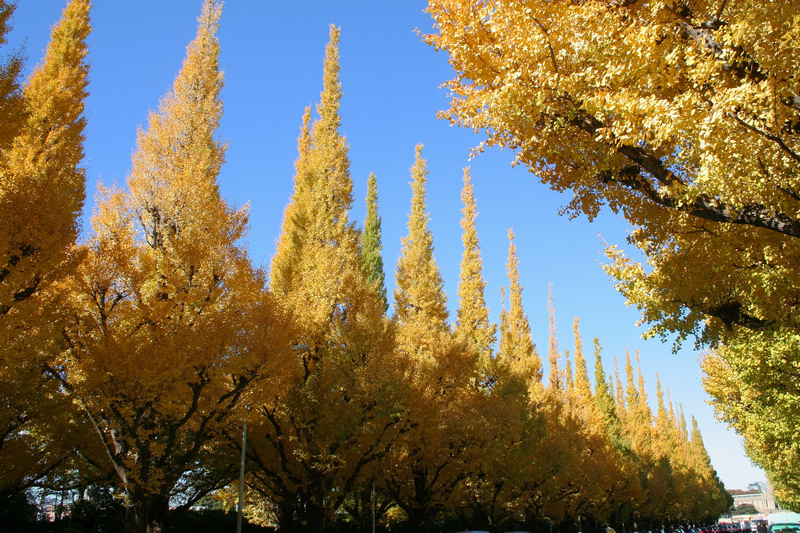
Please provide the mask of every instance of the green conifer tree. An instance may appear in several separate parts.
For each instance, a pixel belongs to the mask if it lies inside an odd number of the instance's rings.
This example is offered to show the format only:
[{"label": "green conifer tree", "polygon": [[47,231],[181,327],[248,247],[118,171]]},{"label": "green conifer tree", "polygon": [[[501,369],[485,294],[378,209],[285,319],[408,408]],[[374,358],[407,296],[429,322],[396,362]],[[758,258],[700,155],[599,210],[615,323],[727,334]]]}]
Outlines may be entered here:
[{"label": "green conifer tree", "polygon": [[388,310],[387,292],[385,285],[385,274],[382,253],[381,218],[378,213],[378,201],[377,180],[373,172],[369,175],[366,202],[367,210],[361,240],[362,257],[368,283],[374,285],[384,303],[384,312]]},{"label": "green conifer tree", "polygon": [[599,409],[605,416],[608,424],[611,425],[613,420],[617,419],[616,407],[603,366],[602,355],[602,347],[598,338],[594,338],[594,356],[595,360],[594,371],[594,376],[595,388],[594,397]]}]

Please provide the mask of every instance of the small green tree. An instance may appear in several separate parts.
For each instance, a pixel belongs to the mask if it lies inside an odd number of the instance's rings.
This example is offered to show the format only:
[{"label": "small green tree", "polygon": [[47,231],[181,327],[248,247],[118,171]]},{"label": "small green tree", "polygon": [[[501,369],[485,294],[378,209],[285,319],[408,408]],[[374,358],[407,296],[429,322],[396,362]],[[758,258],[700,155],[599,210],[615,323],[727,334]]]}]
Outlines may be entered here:
[{"label": "small green tree", "polygon": [[370,173],[366,200],[367,212],[361,237],[362,258],[368,282],[374,285],[384,303],[384,312],[388,310],[388,303],[385,282],[385,274],[382,253],[381,218],[378,213],[378,201],[377,180],[374,173]]}]

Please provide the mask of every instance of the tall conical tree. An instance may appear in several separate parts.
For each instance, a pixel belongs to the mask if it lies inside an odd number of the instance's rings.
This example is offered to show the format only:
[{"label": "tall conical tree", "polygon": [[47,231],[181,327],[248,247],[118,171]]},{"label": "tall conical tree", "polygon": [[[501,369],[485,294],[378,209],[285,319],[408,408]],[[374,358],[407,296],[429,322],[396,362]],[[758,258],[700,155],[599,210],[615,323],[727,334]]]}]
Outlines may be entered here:
[{"label": "tall conical tree", "polygon": [[461,195],[461,199],[464,205],[462,212],[463,216],[461,220],[463,251],[460,267],[460,279],[458,288],[459,306],[457,311],[456,334],[472,340],[479,352],[478,371],[484,386],[490,385],[496,380],[492,366],[492,347],[495,341],[496,325],[489,322],[489,310],[485,301],[485,281],[476,224],[477,210],[469,167],[464,169],[463,180],[464,184]]},{"label": "tall conical tree", "polygon": [[400,326],[412,323],[427,324],[431,332],[438,332],[448,331],[447,297],[444,291],[444,283],[433,253],[433,236],[428,228],[429,216],[426,211],[426,198],[425,187],[427,180],[426,162],[422,157],[422,144],[415,147],[415,161],[411,170],[412,204],[408,224],[409,234],[402,239],[402,252],[396,268],[396,288],[394,292],[394,312],[395,320]]},{"label": "tall conical tree", "polygon": [[508,229],[509,248],[507,266],[507,275],[510,281],[509,292],[509,309],[501,312],[500,338],[498,352],[498,356],[513,373],[524,378],[528,384],[529,390],[533,393],[533,385],[541,386],[543,375],[541,359],[532,340],[530,325],[529,321],[524,312],[522,301],[522,293],[523,289],[520,283],[519,264],[519,259],[514,242],[514,230]]},{"label": "tall conical tree", "polygon": [[559,397],[563,394],[564,383],[561,369],[559,367],[558,361],[560,357],[558,345],[555,317],[555,310],[553,302],[552,284],[548,292],[548,304],[547,304],[549,320],[548,334],[549,342],[548,359],[549,365],[548,388],[550,394]]},{"label": "tall conical tree", "polygon": [[606,430],[612,445],[626,456],[626,461],[630,453],[630,444],[625,436],[623,432],[617,405],[613,394],[612,387],[613,381],[609,382],[604,369],[602,359],[602,347],[598,339],[594,338],[594,350],[595,364],[594,373],[595,391],[594,396],[596,405],[604,417]]},{"label": "tall conical tree", "polygon": [[[24,63],[22,53],[17,52],[9,55],[5,63],[0,66],[0,117],[4,118],[0,124],[0,149],[5,149],[12,140],[19,134],[26,115],[20,79],[21,71]],[[16,3],[10,3],[5,0],[1,0],[0,5],[0,47],[7,43],[6,36],[11,28],[10,21],[16,8]]]},{"label": "tall conical tree", "polygon": [[350,175],[349,146],[339,130],[341,122],[340,109],[342,95],[338,47],[340,31],[331,25],[330,40],[327,46],[323,72],[323,88],[317,108],[318,119],[312,122],[310,107],[305,110],[298,146],[298,158],[295,164],[295,186],[292,199],[284,214],[283,226],[276,253],[271,266],[271,289],[277,293],[288,293],[299,290],[304,282],[306,270],[313,266],[314,246],[322,250],[333,250],[339,247],[324,247],[325,239],[346,236],[348,241],[341,246],[349,250],[353,238],[358,236],[353,223],[349,221],[348,213],[352,205],[352,179]]},{"label": "tall conical tree", "polygon": [[[85,170],[81,167],[85,127],[84,102],[88,94],[87,38],[91,30],[89,0],[71,0],[63,11],[60,21],[53,28],[44,57],[23,88],[19,83],[19,73],[22,66],[21,54],[12,55],[0,69],[0,496],[23,489],[46,474],[59,462],[72,455],[59,447],[67,432],[69,416],[62,416],[71,405],[60,401],[57,384],[42,380],[42,351],[54,341],[63,322],[59,312],[61,296],[56,284],[70,269],[69,250],[75,241],[85,194]],[[4,43],[10,17],[14,9],[12,4],[0,1],[0,42]],[[56,424],[47,431],[34,426],[46,420]]]},{"label": "tall conical tree", "polygon": [[[286,207],[283,230],[271,269],[271,287],[283,308],[295,317],[294,342],[301,350],[283,364],[298,373],[285,394],[262,396],[247,453],[253,467],[248,483],[277,506],[281,531],[321,532],[349,492],[365,481],[365,469],[385,452],[395,423],[385,406],[391,403],[391,391],[384,385],[387,374],[397,367],[386,360],[392,354],[382,296],[367,279],[360,251],[360,233],[348,216],[353,203],[348,143],[340,131],[339,29],[331,26],[324,64],[323,87],[317,109],[318,118],[312,122],[307,110],[299,139],[294,192],[290,206]],[[386,404],[376,401],[382,390]]]},{"label": "tall conical tree", "polygon": [[576,316],[573,321],[573,330],[575,343],[574,366],[574,387],[576,391],[582,399],[588,402],[593,399],[590,382],[589,383],[586,361],[583,351],[583,345],[580,333],[580,320]]},{"label": "tall conical tree", "polygon": [[619,365],[619,361],[616,356],[613,356],[614,372],[614,395],[617,412],[620,418],[624,418],[627,411],[627,407],[625,399],[625,391],[620,374]]},{"label": "tall conical tree", "polygon": [[669,402],[669,409],[666,402],[664,391],[661,383],[660,376],[656,373],[656,403],[657,407],[654,426],[655,434],[654,443],[656,446],[656,454],[668,457],[680,447],[680,440],[672,404],[673,403]]},{"label": "tall conical tree", "polygon": [[203,494],[229,481],[229,462],[219,460],[219,436],[231,424],[241,428],[237,410],[247,389],[264,378],[277,379],[275,352],[289,349],[285,324],[276,319],[262,273],[252,268],[245,250],[237,244],[245,234],[248,216],[246,209],[233,209],[220,197],[217,177],[224,158],[224,145],[214,138],[221,115],[218,29],[222,3],[205,0],[199,20],[197,34],[187,49],[186,57],[171,90],[149,116],[147,129],[140,129],[127,190],[108,191],[93,218],[94,235],[83,250],[85,258],[68,286],[75,315],[63,332],[66,342],[57,364],[49,369],[89,418],[128,501],[126,532],[150,533],[164,530],[174,488],[181,482],[189,505]]},{"label": "tall conical tree", "polygon": [[718,516],[731,507],[732,499],[719,479],[717,473],[712,466],[710,458],[704,444],[697,420],[692,416],[689,453],[690,463],[700,479],[699,488],[696,501],[695,516],[699,517],[698,522],[707,517]]},{"label": "tall conical tree", "polygon": [[[655,515],[670,521],[682,518],[678,510],[680,494],[676,482],[676,478],[679,473],[677,459],[680,454],[680,443],[676,437],[677,430],[674,419],[670,415],[665,402],[664,393],[659,376],[656,375],[656,393],[657,407],[652,428],[652,452],[655,463],[648,480],[648,494],[650,501],[651,512]],[[639,370],[641,380],[641,369]]]},{"label": "tall conical tree", "polygon": [[[488,456],[488,465],[471,484],[480,490],[477,495],[491,518],[486,525],[498,525],[505,522],[517,524],[528,515],[536,515],[540,510],[536,496],[546,482],[548,463],[542,459],[551,451],[547,445],[545,431],[544,388],[542,382],[542,364],[532,339],[529,321],[525,314],[522,301],[523,288],[520,282],[519,259],[514,241],[514,231],[508,229],[509,247],[506,273],[510,283],[507,309],[504,301],[500,316],[500,335],[496,358],[497,382],[491,389],[485,425],[487,432],[494,436]],[[505,301],[505,287],[501,291]]]},{"label": "tall conical tree", "polygon": [[598,338],[594,338],[594,355],[595,359],[594,376],[595,387],[594,398],[595,405],[602,416],[604,429],[611,448],[615,455],[615,462],[617,486],[608,499],[612,510],[611,515],[612,521],[618,523],[629,523],[632,519],[632,515],[642,498],[642,491],[636,471],[637,466],[631,450],[631,445],[623,430],[612,388],[614,381],[607,378],[604,370],[602,358],[602,347]]},{"label": "tall conical tree", "polygon": [[567,364],[563,370],[559,364],[560,356],[556,326],[552,287],[548,291],[548,301],[547,306],[549,318],[548,331],[548,358],[549,368],[548,383],[541,401],[546,436],[542,446],[546,449],[538,459],[545,462],[543,479],[537,492],[544,493],[534,509],[555,521],[565,520],[569,516],[577,513],[574,498],[569,497],[574,493],[574,479],[578,478],[581,462],[580,451],[583,444],[580,432],[580,419],[573,415],[569,402],[570,390],[565,386],[570,365],[567,355]]},{"label": "tall conical tree", "polygon": [[573,492],[569,499],[569,506],[576,514],[593,515],[601,519],[607,519],[609,508],[607,494],[611,494],[622,485],[618,483],[617,475],[609,475],[616,467],[615,454],[609,445],[603,415],[597,407],[589,382],[580,329],[580,321],[576,316],[573,321],[574,355],[571,371],[570,366],[569,352],[567,352],[567,383],[565,393],[566,400],[562,416],[564,429],[571,443],[570,449],[583,451],[573,456],[570,468],[565,473],[569,481],[568,486],[579,486],[581,490]]},{"label": "tall conical tree", "polygon": [[[594,356],[595,360],[594,369],[594,376],[595,388],[594,397],[599,409],[604,415],[609,426],[613,425],[613,420],[617,419],[617,415],[614,400],[606,375],[603,365],[602,356],[602,347],[598,338],[594,338]],[[617,430],[619,424],[617,420]]]},{"label": "tall conical tree", "polygon": [[659,459],[656,453],[654,419],[644,384],[644,378],[639,365],[639,353],[636,354],[637,365],[635,369],[630,353],[626,351],[625,374],[625,404],[623,422],[624,431],[631,444],[631,448],[638,461],[639,476],[644,492],[641,504],[635,513],[640,521],[659,520],[661,515],[665,510],[663,506],[667,501],[666,480],[659,471]]},{"label": "tall conical tree", "polygon": [[637,374],[632,362],[630,353],[626,351],[625,371],[626,379],[625,392],[626,414],[625,423],[626,433],[631,440],[634,452],[642,458],[651,460],[653,456],[652,428],[653,424],[653,417],[648,402],[641,371],[638,372],[638,386],[636,379]]},{"label": "tall conical tree", "polygon": [[366,203],[367,210],[361,240],[362,258],[368,282],[378,291],[384,304],[384,311],[388,310],[387,292],[385,285],[385,274],[382,253],[381,218],[378,213],[378,201],[377,180],[373,172],[369,175]]},{"label": "tall conical tree", "polygon": [[286,294],[296,283],[293,277],[296,270],[296,265],[302,255],[302,245],[306,239],[304,232],[307,217],[302,210],[304,203],[302,199],[307,195],[309,186],[308,180],[313,174],[309,172],[310,154],[313,145],[311,137],[311,110],[308,106],[304,112],[302,119],[301,133],[298,139],[298,158],[295,162],[294,188],[292,199],[284,211],[282,230],[277,242],[276,253],[271,262],[270,275],[270,289],[277,294]]},{"label": "tall conical tree", "polygon": [[394,465],[381,485],[407,514],[412,531],[429,532],[436,514],[463,496],[465,467],[481,447],[481,435],[466,432],[471,426],[466,422],[477,418],[474,382],[477,351],[472,343],[454,336],[449,325],[443,282],[433,254],[433,238],[428,228],[425,197],[426,165],[422,155],[422,145],[417,145],[415,152],[415,162],[412,168],[412,203],[408,225],[409,233],[402,241],[403,245],[396,271],[397,287],[394,293],[394,318],[397,334],[397,351],[406,374],[405,384],[409,392],[405,412],[411,428],[393,447],[392,454]]},{"label": "tall conical tree", "polygon": [[66,259],[67,248],[75,242],[85,195],[84,169],[79,166],[83,156],[84,131],[86,120],[83,114],[88,82],[87,48],[86,40],[91,30],[89,19],[90,4],[88,0],[73,0],[66,7],[59,22],[52,30],[51,39],[42,62],[35,70],[24,89],[24,111],[20,111],[13,96],[8,103],[13,106],[9,115],[23,113],[26,119],[11,143],[0,155],[0,172],[2,176],[0,195],[0,313],[7,320],[14,315],[11,311],[44,287],[60,272],[57,267]]},{"label": "tall conical tree", "polygon": [[574,377],[572,364],[571,355],[569,350],[565,350],[564,355],[564,389],[568,391],[573,388]]},{"label": "tall conical tree", "polygon": [[[489,311],[485,299],[486,282],[483,275],[483,266],[476,224],[477,208],[469,166],[463,171],[463,184],[461,199],[463,204],[461,221],[463,250],[460,266],[460,278],[458,288],[459,303],[455,332],[457,338],[465,340],[473,346],[478,355],[474,386],[485,393],[474,397],[480,403],[474,407],[484,421],[482,425],[490,431],[494,437],[484,441],[488,446],[481,450],[474,448],[481,464],[473,464],[474,472],[480,472],[468,483],[473,487],[471,506],[481,512],[486,507],[478,503],[482,500],[492,499],[498,485],[480,473],[499,467],[498,457],[491,457],[500,452],[498,445],[502,438],[495,424],[498,418],[504,418],[498,399],[491,397],[492,389],[498,385],[498,373],[493,356],[493,346],[495,342],[497,326],[489,321]],[[486,522],[494,522],[487,518]]]}]

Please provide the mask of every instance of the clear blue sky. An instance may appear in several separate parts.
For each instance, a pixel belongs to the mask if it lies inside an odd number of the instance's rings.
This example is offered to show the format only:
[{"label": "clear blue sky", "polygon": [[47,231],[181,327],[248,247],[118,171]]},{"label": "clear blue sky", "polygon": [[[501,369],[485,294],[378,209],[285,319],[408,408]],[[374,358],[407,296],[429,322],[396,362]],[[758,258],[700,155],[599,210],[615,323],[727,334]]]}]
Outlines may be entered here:
[{"label": "clear blue sky", "polygon": [[[424,45],[415,30],[431,31],[432,23],[423,0],[294,0],[229,0],[224,7],[220,33],[225,113],[218,136],[230,143],[219,184],[226,199],[238,205],[250,202],[249,252],[255,263],[267,266],[273,254],[285,204],[290,198],[297,139],[304,107],[317,104],[322,84],[322,66],[330,23],[341,27],[342,131],[349,141],[356,200],[351,217],[363,221],[366,182],[370,171],[377,176],[388,290],[393,291],[394,272],[410,206],[410,173],[415,145],[422,142],[429,169],[427,196],[436,257],[443,274],[452,316],[456,308],[461,242],[460,217],[463,167],[470,166],[479,212],[477,223],[487,283],[486,297],[495,321],[501,308],[500,287],[508,284],[505,268],[508,248],[507,229],[514,228],[520,260],[523,300],[540,353],[547,353],[547,286],[552,283],[561,350],[573,350],[572,319],[578,316],[587,352],[594,336],[601,340],[607,373],[613,373],[613,355],[624,365],[625,350],[640,351],[642,368],[653,405],[657,373],[673,401],[682,405],[687,417],[696,416],[713,463],[727,488],[746,488],[747,483],[766,479],[745,457],[739,437],[715,420],[701,385],[697,353],[688,345],[676,354],[657,340],[642,340],[638,311],[627,307],[601,268],[603,242],[623,244],[627,228],[621,220],[605,212],[593,223],[558,216],[559,208],[570,199],[548,189],[523,167],[511,168],[512,153],[492,150],[469,161],[470,149],[478,144],[482,136],[436,119],[436,112],[448,107],[447,92],[439,86],[453,75],[445,54]],[[125,184],[137,130],[170,87],[195,31],[202,0],[96,0],[90,41],[91,94],[87,104],[87,217],[93,212],[97,182]],[[37,63],[67,0],[19,0],[8,50],[25,45],[29,70]]]}]

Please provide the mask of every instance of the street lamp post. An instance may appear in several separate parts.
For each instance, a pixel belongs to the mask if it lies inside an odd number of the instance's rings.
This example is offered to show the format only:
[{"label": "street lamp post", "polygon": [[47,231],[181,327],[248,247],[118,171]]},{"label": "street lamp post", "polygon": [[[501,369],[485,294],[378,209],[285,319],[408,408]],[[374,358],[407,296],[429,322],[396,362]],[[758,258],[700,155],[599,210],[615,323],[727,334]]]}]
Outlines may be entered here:
[{"label": "street lamp post", "polygon": [[237,526],[236,533],[241,533],[242,529],[243,503],[244,495],[244,482],[245,472],[246,450],[247,428],[247,423],[245,419],[243,426],[242,444],[239,485],[238,505]]},{"label": "street lamp post", "polygon": [[[245,479],[246,446],[247,438],[247,423],[245,419],[243,425],[240,471],[239,484],[238,504],[237,523],[236,533],[241,533],[242,529],[243,507]],[[305,352],[310,346],[303,344],[296,344],[292,346],[293,351]]]}]

